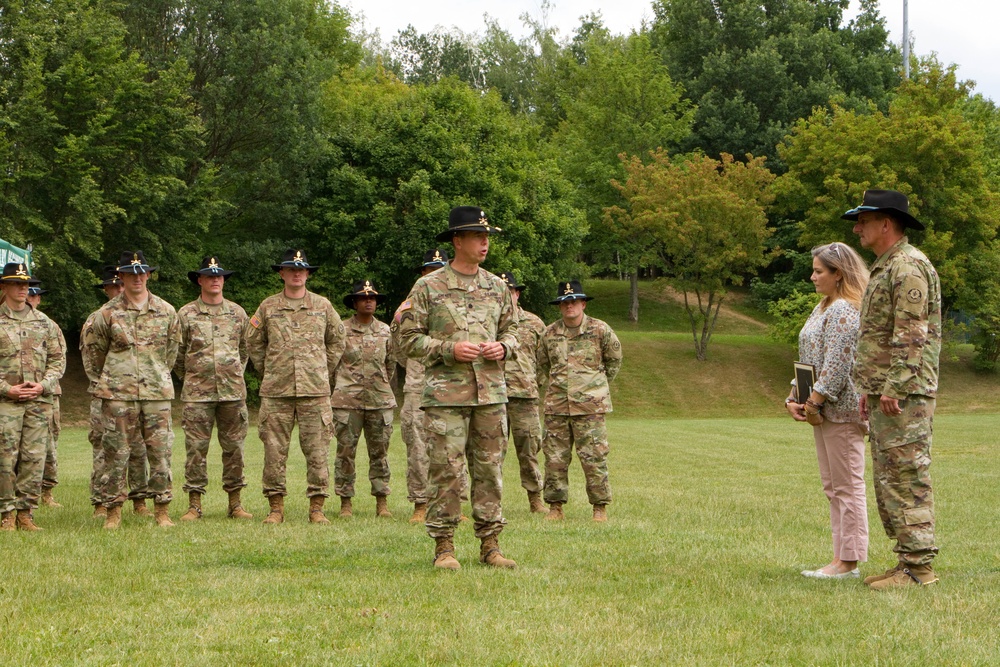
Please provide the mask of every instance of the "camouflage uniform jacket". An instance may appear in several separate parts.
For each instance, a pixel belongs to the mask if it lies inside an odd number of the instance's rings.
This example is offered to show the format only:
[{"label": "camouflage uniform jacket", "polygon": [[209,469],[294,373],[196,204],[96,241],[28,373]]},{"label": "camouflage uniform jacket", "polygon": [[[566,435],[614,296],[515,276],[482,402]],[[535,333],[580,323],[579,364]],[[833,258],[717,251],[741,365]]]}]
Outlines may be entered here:
[{"label": "camouflage uniform jacket", "polygon": [[344,352],[346,332],[341,318],[328,299],[308,291],[300,303],[294,306],[281,292],[264,300],[250,320],[246,335],[246,341],[250,359],[262,379],[259,393],[263,397],[313,397],[330,395],[336,368]]},{"label": "camouflage uniform jacket", "polygon": [[[42,315],[51,322],[55,327],[58,334],[59,345],[63,352],[63,357],[65,358],[67,350],[68,349],[64,335],[60,327],[46,315],[40,311],[35,311]],[[62,396],[61,383],[57,380],[53,396]]]},{"label": "camouflage uniform jacket", "polygon": [[87,366],[88,362],[85,352],[85,347],[86,341],[91,334],[95,320],[100,315],[100,309],[92,313],[88,317],[81,329],[79,344],[79,348],[89,380],[88,393],[93,395],[96,389],[97,383]]},{"label": "camouflage uniform jacket", "polygon": [[406,301],[398,309],[392,326],[398,328],[402,346],[409,358],[422,360],[427,371],[421,407],[489,405],[508,402],[503,370],[500,362],[484,359],[481,355],[470,363],[458,363],[453,356],[455,343],[461,341],[476,343],[499,342],[505,347],[507,361],[513,360],[517,347],[517,318],[507,285],[502,279],[482,269],[464,285],[461,277],[449,265],[418,279]]},{"label": "camouflage uniform jacket", "polygon": [[578,333],[573,334],[561,319],[548,326],[538,347],[537,358],[538,386],[547,385],[544,404],[544,414],[579,416],[612,412],[609,384],[619,372],[622,361],[621,345],[611,327],[601,320],[584,315]]},{"label": "camouflage uniform jacket", "polygon": [[395,325],[403,313],[398,309],[393,318],[394,325],[390,327],[391,331],[391,342],[393,355],[397,364],[405,368],[405,382],[403,388],[404,394],[413,393],[422,393],[425,379],[425,368],[421,360],[408,358],[403,350],[401,343],[399,327]]},{"label": "camouflage uniform jacket", "polygon": [[14,316],[7,303],[0,305],[0,401],[13,402],[7,395],[11,387],[26,382],[40,383],[43,388],[41,396],[35,400],[52,404],[58,382],[65,370],[65,345],[58,327],[51,319],[28,305],[27,312],[21,311],[22,319]]},{"label": "camouflage uniform jacket", "polygon": [[331,398],[331,407],[335,408],[359,410],[380,410],[396,407],[396,401],[390,383],[395,373],[396,362],[393,350],[389,325],[376,319],[367,325],[362,324],[353,316],[345,322],[347,335],[346,348],[336,371],[334,387]]},{"label": "camouflage uniform jacket", "polygon": [[246,311],[238,304],[225,299],[215,308],[206,304],[199,298],[179,308],[178,315],[180,324],[181,340],[174,372],[183,383],[180,399],[186,402],[240,401],[247,399],[244,372],[248,358],[247,348],[244,336],[248,321]]},{"label": "camouflage uniform jacket", "polygon": [[537,399],[539,395],[536,373],[536,352],[546,329],[544,322],[536,315],[515,306],[519,319],[518,336],[519,348],[515,360],[505,361],[504,366],[508,397],[513,398]]},{"label": "camouflage uniform jacket", "polygon": [[83,360],[88,376],[95,385],[93,394],[96,398],[125,401],[161,401],[174,399],[174,388],[170,373],[176,361],[180,336],[179,324],[175,309],[164,300],[150,293],[145,307],[141,309],[129,302],[124,293],[108,302],[94,314],[91,326],[83,342]]},{"label": "camouflage uniform jacket", "polygon": [[941,295],[939,277],[927,257],[903,238],[875,260],[871,268],[870,279],[862,302],[857,347],[857,358],[854,367],[854,381],[860,393],[903,399],[909,395],[936,396],[941,339]]}]

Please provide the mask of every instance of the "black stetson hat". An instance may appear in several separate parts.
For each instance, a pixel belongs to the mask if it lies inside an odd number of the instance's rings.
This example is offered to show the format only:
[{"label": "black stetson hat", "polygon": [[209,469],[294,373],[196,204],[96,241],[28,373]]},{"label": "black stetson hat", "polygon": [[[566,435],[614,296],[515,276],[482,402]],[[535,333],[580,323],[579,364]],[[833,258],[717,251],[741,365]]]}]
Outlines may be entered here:
[{"label": "black stetson hat", "polygon": [[499,274],[499,277],[507,284],[508,288],[523,291],[526,286],[522,284],[518,284],[516,277],[511,271],[504,271]]},{"label": "black stetson hat", "polygon": [[122,285],[122,281],[118,276],[118,270],[116,265],[108,265],[103,268],[102,275],[102,282],[96,285],[97,288],[103,288],[107,286],[118,285]]},{"label": "black stetson hat", "polygon": [[41,281],[31,277],[27,270],[26,264],[21,263],[12,262],[5,264],[0,282],[15,284],[26,284],[30,286],[36,286],[41,284]]},{"label": "black stetson hat", "polygon": [[135,251],[123,251],[117,266],[117,272],[122,273],[143,274],[155,272],[159,267],[153,267],[148,265],[141,250]]},{"label": "black stetson hat", "polygon": [[225,278],[235,273],[230,270],[225,270],[220,267],[216,256],[209,256],[202,259],[200,268],[195,271],[190,271],[187,275],[192,282],[197,285],[199,276],[207,276],[211,277],[220,276]]},{"label": "black stetson hat", "polygon": [[485,231],[490,234],[502,232],[502,228],[491,226],[483,209],[471,206],[460,206],[452,209],[449,215],[449,229],[436,235],[436,240],[440,242],[450,242],[455,232],[466,231]]},{"label": "black stetson hat", "polygon": [[888,212],[896,219],[906,227],[922,230],[926,227],[909,213],[908,198],[900,192],[892,190],[866,190],[863,195],[862,204],[844,213],[841,217],[846,220],[857,221],[860,213],[868,211],[881,211]]},{"label": "black stetson hat", "polygon": [[422,265],[416,269],[419,272],[428,267],[437,268],[445,266],[449,259],[448,253],[442,249],[435,248],[424,253]]},{"label": "black stetson hat", "polygon": [[279,263],[270,265],[274,271],[279,271],[283,268],[300,269],[307,269],[311,275],[320,267],[310,265],[303,250],[290,248],[284,252]]},{"label": "black stetson hat", "polygon": [[351,308],[355,308],[355,298],[362,297],[374,298],[377,304],[383,303],[387,298],[387,296],[378,292],[375,288],[371,281],[365,280],[355,282],[351,292],[346,295],[343,300],[346,307]]},{"label": "black stetson hat", "polygon": [[572,280],[559,283],[557,290],[557,297],[548,303],[553,305],[557,305],[564,301],[579,300],[590,301],[593,297],[587,296],[583,289],[581,283],[577,280]]},{"label": "black stetson hat", "polygon": [[36,286],[30,286],[28,292],[28,296],[40,296],[47,293],[49,291]]}]

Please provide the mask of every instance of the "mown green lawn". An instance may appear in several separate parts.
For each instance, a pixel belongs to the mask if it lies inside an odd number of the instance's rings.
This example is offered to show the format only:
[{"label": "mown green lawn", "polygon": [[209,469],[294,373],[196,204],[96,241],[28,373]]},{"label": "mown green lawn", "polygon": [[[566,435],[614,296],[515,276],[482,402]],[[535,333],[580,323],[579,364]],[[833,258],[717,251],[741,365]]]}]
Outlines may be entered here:
[{"label": "mown green lawn", "polygon": [[[831,556],[826,512],[808,427],[783,419],[611,419],[611,478],[615,496],[608,525],[592,524],[575,461],[567,521],[554,526],[528,513],[512,453],[507,462],[503,548],[520,566],[510,573],[478,566],[471,526],[463,525],[457,541],[461,572],[440,572],[431,567],[432,542],[421,528],[408,525],[402,444],[393,438],[393,520],[374,519],[372,497],[358,496],[356,517],[326,527],[307,525],[302,455],[292,451],[288,523],[275,527],[262,526],[265,503],[259,493],[262,453],[254,428],[248,441],[248,508],[258,516],[250,524],[225,520],[218,453],[213,444],[206,518],[164,531],[127,513],[121,531],[106,534],[91,517],[87,501],[89,450],[83,429],[68,429],[61,442],[62,482],[56,493],[66,508],[37,512],[43,533],[0,535],[1,665],[79,664],[84,665],[593,665],[732,664],[903,665],[994,664],[1000,652],[1000,533],[996,509],[1000,504],[1000,469],[994,443],[1000,416],[945,416],[937,418],[933,472],[938,506],[940,584],[929,588],[875,594],[856,581],[828,582],[804,579],[798,571],[826,563]],[[871,506],[872,548],[865,574],[881,571],[894,560]],[[175,485],[179,496],[183,475],[182,435],[178,433],[174,459]],[[178,517],[186,505],[179,497],[171,513]]]}]

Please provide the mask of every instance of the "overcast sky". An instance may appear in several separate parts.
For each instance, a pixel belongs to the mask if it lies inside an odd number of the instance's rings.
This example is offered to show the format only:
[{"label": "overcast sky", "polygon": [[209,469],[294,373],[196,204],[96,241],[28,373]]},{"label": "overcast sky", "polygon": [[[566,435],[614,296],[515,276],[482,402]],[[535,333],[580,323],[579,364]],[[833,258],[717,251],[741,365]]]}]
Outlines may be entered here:
[{"label": "overcast sky", "polygon": [[[909,0],[910,31],[915,41],[914,51],[918,54],[936,52],[942,62],[959,64],[959,77],[977,81],[976,90],[1000,103],[1000,68],[996,62],[1000,56],[1000,42],[995,34],[1000,20],[1000,0]],[[500,2],[477,0],[340,0],[356,14],[363,13],[367,30],[378,29],[384,42],[388,42],[400,30],[412,23],[421,33],[440,27],[449,29],[454,26],[467,33],[482,32],[484,27],[483,16],[487,13],[511,33],[520,36],[526,33],[519,16],[526,12],[536,17],[541,17],[542,0],[504,0]],[[590,12],[600,12],[606,25],[615,33],[626,33],[652,18],[651,0],[553,0],[548,16],[548,24],[558,27],[560,36],[570,35],[579,23],[579,17]],[[891,39],[899,43],[902,31],[903,0],[880,0],[881,12],[887,19]],[[852,10],[856,11],[858,0],[852,0]]]}]

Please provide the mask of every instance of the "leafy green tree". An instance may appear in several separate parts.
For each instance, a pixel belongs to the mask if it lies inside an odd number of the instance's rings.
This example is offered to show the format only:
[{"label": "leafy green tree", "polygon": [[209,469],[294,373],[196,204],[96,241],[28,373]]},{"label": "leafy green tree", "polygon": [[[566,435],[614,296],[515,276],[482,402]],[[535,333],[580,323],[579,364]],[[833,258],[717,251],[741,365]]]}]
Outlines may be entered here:
[{"label": "leafy green tree", "polygon": [[768,157],[776,169],[780,169],[775,148],[795,121],[835,99],[847,109],[862,109],[872,102],[884,110],[891,92],[899,81],[900,55],[889,41],[884,19],[878,13],[878,0],[861,0],[858,17],[844,26],[842,13],[849,8],[848,0],[656,0],[653,4],[655,19],[651,30],[654,44],[675,80],[698,107],[692,134],[683,149],[697,148],[709,155],[750,153]]},{"label": "leafy green tree", "polygon": [[994,334],[1000,302],[982,297],[990,294],[997,275],[992,270],[999,250],[996,234],[1000,218],[1000,200],[993,177],[986,171],[991,159],[982,132],[965,117],[970,87],[956,79],[954,66],[944,69],[934,58],[923,59],[911,80],[903,83],[887,114],[876,110],[863,114],[837,107],[819,111],[799,122],[779,151],[789,170],[776,182],[777,210],[799,227],[801,248],[837,240],[856,242],[848,224],[839,218],[843,211],[859,202],[866,188],[891,188],[908,195],[912,212],[926,225],[926,232],[910,232],[910,238],[931,258],[941,277],[945,305],[975,315],[978,324]]},{"label": "leafy green tree", "polygon": [[705,360],[718,314],[729,287],[742,284],[745,276],[754,272],[769,261],[765,243],[770,234],[765,209],[772,202],[771,186],[775,176],[764,166],[764,158],[747,157],[746,163],[736,161],[729,155],[723,154],[721,161],[698,155],[674,162],[664,150],[653,152],[647,164],[635,156],[626,161],[627,181],[615,184],[627,202],[627,208],[611,207],[606,211],[607,218],[636,236],[646,238],[651,248],[660,254],[663,268],[672,285],[683,294],[685,307],[689,316],[697,359]]}]

